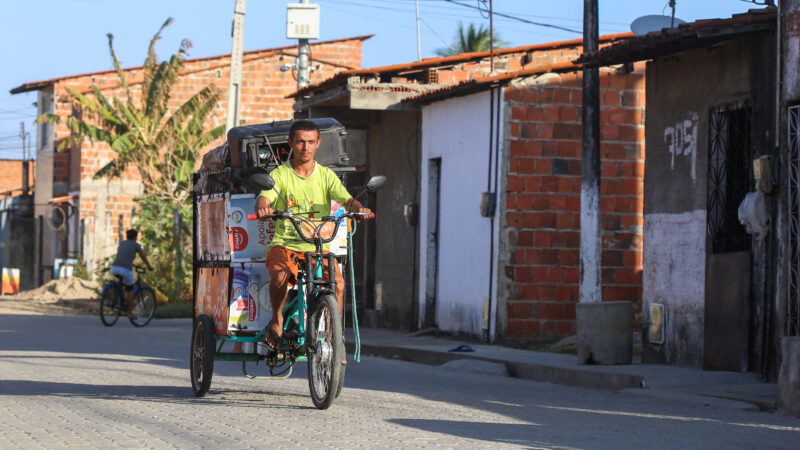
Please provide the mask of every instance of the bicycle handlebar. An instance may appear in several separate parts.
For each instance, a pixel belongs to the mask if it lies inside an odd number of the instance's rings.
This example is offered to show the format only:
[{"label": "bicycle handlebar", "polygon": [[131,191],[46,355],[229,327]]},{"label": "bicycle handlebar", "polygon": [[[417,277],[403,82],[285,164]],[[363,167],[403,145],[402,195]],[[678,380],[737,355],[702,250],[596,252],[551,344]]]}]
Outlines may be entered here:
[{"label": "bicycle handlebar", "polygon": [[[314,229],[316,237],[307,238],[305,233],[300,229],[300,222],[295,219],[295,214],[285,211],[276,210],[274,214],[265,215],[264,218],[273,219],[285,219],[290,221],[293,225],[301,239],[309,243],[315,244],[318,237],[322,244],[332,242],[337,233],[342,218],[353,218],[360,217],[364,219],[374,219],[376,215],[372,212],[368,213],[354,212],[349,212],[337,217],[333,216],[326,216],[321,218],[321,223]],[[331,222],[335,224],[332,232],[330,238],[322,238],[320,234],[322,225]],[[257,214],[247,214],[247,220],[261,220]]]}]

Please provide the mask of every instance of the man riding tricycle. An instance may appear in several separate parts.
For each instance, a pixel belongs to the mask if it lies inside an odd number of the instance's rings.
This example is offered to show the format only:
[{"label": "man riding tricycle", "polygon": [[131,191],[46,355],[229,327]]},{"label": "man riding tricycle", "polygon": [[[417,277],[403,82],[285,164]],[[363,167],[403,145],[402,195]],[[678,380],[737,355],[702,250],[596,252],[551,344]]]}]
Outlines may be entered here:
[{"label": "man riding tricycle", "polygon": [[[214,360],[242,361],[243,371],[250,378],[288,378],[296,362],[307,361],[309,386],[315,407],[322,409],[328,408],[341,391],[346,363],[343,326],[345,283],[337,257],[348,256],[352,284],[352,238],[356,221],[374,217],[372,212],[351,196],[336,173],[315,159],[322,140],[320,125],[326,132],[333,128],[340,137],[344,135],[343,127],[331,119],[316,119],[232,129],[228,136],[229,156],[216,155],[227,164],[220,170],[202,170],[195,177],[195,317],[190,356],[190,370],[193,390],[196,396],[206,395],[210,386]],[[263,361],[268,368],[269,376],[255,377],[247,372],[246,363]],[[385,183],[385,177],[371,178],[364,191],[375,191]],[[286,144],[279,142],[282,134]],[[355,326],[355,297],[353,310]]]}]

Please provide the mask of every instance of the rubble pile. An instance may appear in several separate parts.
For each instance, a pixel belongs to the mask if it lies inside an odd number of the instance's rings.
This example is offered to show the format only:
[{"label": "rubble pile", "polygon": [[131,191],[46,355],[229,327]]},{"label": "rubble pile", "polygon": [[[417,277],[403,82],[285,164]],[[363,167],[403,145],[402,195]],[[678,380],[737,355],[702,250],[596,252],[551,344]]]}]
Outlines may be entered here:
[{"label": "rubble pile", "polygon": [[40,303],[56,303],[61,300],[98,299],[100,287],[98,283],[73,277],[52,280],[38,288],[21,292],[13,297],[22,300],[31,300]]}]

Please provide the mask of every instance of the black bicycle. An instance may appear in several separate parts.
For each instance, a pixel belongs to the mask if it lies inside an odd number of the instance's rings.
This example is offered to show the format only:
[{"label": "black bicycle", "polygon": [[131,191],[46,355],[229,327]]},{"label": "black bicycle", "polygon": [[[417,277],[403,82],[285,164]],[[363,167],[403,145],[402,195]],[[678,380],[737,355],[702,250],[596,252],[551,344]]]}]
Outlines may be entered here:
[{"label": "black bicycle", "polygon": [[[100,316],[102,323],[106,326],[113,326],[121,314],[127,314],[127,306],[126,293],[121,276],[115,276],[116,281],[109,281],[103,289],[100,301]],[[155,292],[148,286],[141,282],[141,276],[147,269],[141,266],[134,266],[137,275],[134,287],[134,304],[132,309],[133,317],[129,317],[130,322],[137,327],[143,327],[151,321],[155,313],[156,307],[156,299]]]}]

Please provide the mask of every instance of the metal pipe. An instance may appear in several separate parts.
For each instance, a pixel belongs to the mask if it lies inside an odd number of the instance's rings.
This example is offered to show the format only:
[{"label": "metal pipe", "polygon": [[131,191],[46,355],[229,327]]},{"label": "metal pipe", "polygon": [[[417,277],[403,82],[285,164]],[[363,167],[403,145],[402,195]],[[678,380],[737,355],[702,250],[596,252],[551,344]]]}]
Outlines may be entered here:
[{"label": "metal pipe", "polygon": [[421,43],[420,24],[419,1],[420,0],[416,0],[416,23],[417,39],[418,61],[421,61]]},{"label": "metal pipe", "polygon": [[494,72],[494,62],[493,53],[494,55],[493,48],[494,50],[493,43],[493,11],[492,0],[489,0],[489,9],[490,31],[490,72]]}]

